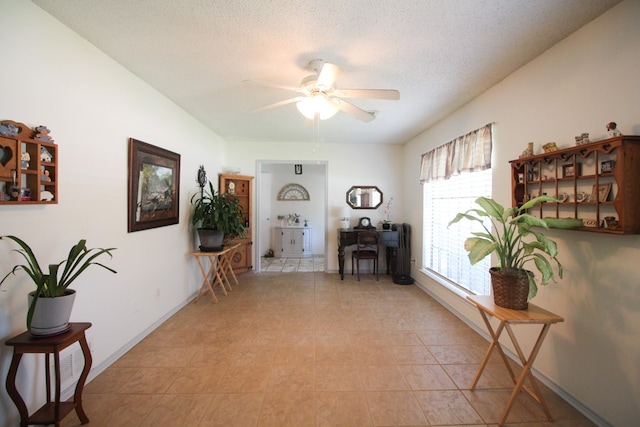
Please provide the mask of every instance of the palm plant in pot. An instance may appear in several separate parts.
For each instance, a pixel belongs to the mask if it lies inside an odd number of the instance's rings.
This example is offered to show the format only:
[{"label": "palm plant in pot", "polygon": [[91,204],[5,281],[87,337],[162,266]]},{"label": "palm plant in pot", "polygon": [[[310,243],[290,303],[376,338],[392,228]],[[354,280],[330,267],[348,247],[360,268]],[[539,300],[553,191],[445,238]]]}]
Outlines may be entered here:
[{"label": "palm plant in pot", "polygon": [[116,248],[97,248],[87,249],[86,240],[82,239],[72,247],[66,259],[57,264],[50,264],[47,273],[40,266],[36,257],[27,243],[15,236],[7,235],[0,238],[12,240],[19,245],[21,249],[13,249],[25,259],[26,264],[17,264],[4,277],[0,282],[0,287],[10,275],[15,275],[20,270],[24,271],[32,280],[36,289],[29,293],[29,302],[27,316],[27,328],[32,335],[42,336],[59,334],[66,331],[69,326],[69,320],[76,292],[68,287],[90,266],[96,265],[116,274],[116,271],[94,260],[105,254],[112,256],[112,252]]},{"label": "palm plant in pot", "polygon": [[[557,257],[558,255],[557,244],[538,229],[583,227],[582,219],[565,218],[561,219],[551,218],[539,218],[527,213],[527,210],[539,203],[550,202],[559,202],[559,200],[548,196],[542,196],[531,199],[519,207],[506,208],[490,198],[480,197],[475,201],[481,208],[471,209],[463,213],[458,213],[449,226],[463,219],[480,222],[485,232],[473,232],[473,237],[468,238],[464,244],[472,265],[478,262],[494,252],[497,254],[498,265],[490,269],[495,304],[514,309],[527,309],[529,300],[537,294],[538,284],[547,285],[551,280],[555,281],[554,263],[557,268],[559,278],[562,278],[563,268]],[[537,283],[533,272],[524,267],[532,263],[541,275]],[[491,228],[485,224],[486,217],[490,219]],[[531,236],[536,239],[524,239]]]},{"label": "palm plant in pot", "polygon": [[192,225],[198,227],[198,233],[200,240],[200,249],[203,251],[216,251],[222,249],[223,245],[223,241],[245,236],[246,230],[243,219],[243,211],[238,200],[233,194],[221,193],[215,191],[211,182],[209,182],[209,190],[202,187],[200,192],[193,195],[191,201],[194,208],[192,215]]}]

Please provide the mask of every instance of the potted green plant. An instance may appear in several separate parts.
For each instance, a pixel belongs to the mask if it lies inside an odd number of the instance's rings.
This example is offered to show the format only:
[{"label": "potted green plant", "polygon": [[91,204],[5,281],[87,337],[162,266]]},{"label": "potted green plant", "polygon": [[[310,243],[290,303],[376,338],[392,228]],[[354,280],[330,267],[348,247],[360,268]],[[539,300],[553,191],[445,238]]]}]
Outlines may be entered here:
[{"label": "potted green plant", "polygon": [[246,231],[243,219],[243,211],[238,200],[234,195],[226,193],[220,193],[215,191],[211,182],[209,182],[209,190],[202,187],[200,192],[192,195],[191,202],[193,206],[192,221],[192,225],[198,227],[198,232],[200,240],[200,249],[204,251],[216,251],[221,249],[225,240],[231,240],[245,235]]},{"label": "potted green plant", "polygon": [[[533,228],[571,228],[584,226],[581,219],[566,218],[562,219],[550,218],[539,218],[527,213],[527,210],[539,203],[550,202],[559,202],[559,200],[548,196],[542,196],[531,199],[519,207],[506,208],[490,198],[480,197],[475,201],[481,208],[471,209],[463,213],[458,213],[449,226],[463,219],[480,222],[485,232],[474,232],[472,237],[468,238],[464,244],[472,265],[496,251],[498,266],[490,268],[495,304],[505,307],[516,309],[526,309],[528,301],[536,295],[538,288],[534,273],[524,267],[532,262],[540,274],[539,284],[547,285],[551,280],[555,281],[554,263],[557,268],[559,278],[562,278],[563,268],[557,257],[557,244],[545,236],[543,232]],[[487,227],[484,221],[488,217],[493,227]],[[524,239],[531,236],[536,239]]]},{"label": "potted green plant", "polygon": [[66,259],[57,264],[49,264],[48,273],[42,270],[35,255],[27,243],[15,236],[7,235],[0,238],[12,240],[19,245],[21,249],[13,249],[26,260],[26,264],[17,264],[4,277],[0,282],[0,287],[11,274],[15,275],[20,270],[24,271],[31,279],[35,285],[36,289],[29,293],[29,302],[27,316],[27,329],[34,335],[54,335],[65,331],[70,326],[68,322],[75,297],[75,290],[68,288],[90,265],[96,265],[115,273],[116,271],[94,260],[106,253],[112,258],[112,252],[116,248],[97,248],[87,249],[86,240],[82,239],[72,247]]}]

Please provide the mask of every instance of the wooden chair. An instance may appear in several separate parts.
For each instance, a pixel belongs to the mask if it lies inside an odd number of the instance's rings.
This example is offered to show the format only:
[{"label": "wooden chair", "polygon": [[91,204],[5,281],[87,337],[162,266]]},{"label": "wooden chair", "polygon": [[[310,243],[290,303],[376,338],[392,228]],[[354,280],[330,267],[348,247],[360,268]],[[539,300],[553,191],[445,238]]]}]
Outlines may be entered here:
[{"label": "wooden chair", "polygon": [[376,275],[376,280],[379,280],[378,271],[379,273],[379,236],[377,232],[373,231],[363,231],[358,233],[356,249],[352,253],[352,276],[354,272],[354,264],[356,268],[359,282],[360,280],[360,260],[372,260],[374,272]]}]

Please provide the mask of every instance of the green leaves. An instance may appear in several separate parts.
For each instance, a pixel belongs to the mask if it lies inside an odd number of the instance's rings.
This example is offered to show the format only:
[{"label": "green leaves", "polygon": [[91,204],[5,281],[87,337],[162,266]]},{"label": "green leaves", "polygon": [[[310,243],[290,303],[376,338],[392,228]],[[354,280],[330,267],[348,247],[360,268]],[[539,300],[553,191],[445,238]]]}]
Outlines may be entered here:
[{"label": "green leaves", "polygon": [[[475,264],[495,251],[498,258],[498,269],[525,269],[525,265],[532,262],[541,275],[540,284],[545,285],[554,279],[554,270],[550,261],[554,261],[558,269],[558,276],[562,278],[562,266],[557,258],[558,253],[557,244],[535,228],[548,229],[550,225],[556,228],[570,228],[583,226],[582,221],[574,219],[560,219],[547,220],[530,215],[526,211],[538,203],[547,202],[559,202],[555,198],[547,196],[541,196],[530,200],[518,208],[512,207],[506,209],[492,199],[484,197],[476,199],[476,203],[481,209],[474,208],[458,214],[448,225],[450,226],[464,219],[481,222],[486,232],[473,232],[471,237],[465,241],[464,246],[467,251],[471,265]],[[529,274],[529,300],[537,294],[537,285],[534,275]],[[493,229],[489,230],[483,223],[486,217],[491,219]],[[536,240],[524,239],[533,236]]]},{"label": "green leaves", "polygon": [[[96,265],[116,274],[116,271],[100,263],[93,261],[100,256],[106,254],[112,257],[112,252],[116,248],[97,248],[87,249],[86,240],[82,239],[72,247],[66,259],[57,264],[49,264],[48,274],[43,273],[33,252],[27,244],[16,236],[1,236],[0,239],[10,239],[17,243],[21,249],[13,249],[28,261],[26,265],[16,265],[0,282],[0,287],[9,275],[14,275],[20,270],[24,271],[32,280],[36,287],[35,296],[29,308],[27,319],[27,328],[30,328],[32,318],[35,305],[39,297],[56,297],[64,295],[68,287],[88,268],[92,265]],[[59,276],[60,269],[64,264],[63,273]]]},{"label": "green leaves", "polygon": [[210,181],[208,191],[203,189],[200,194],[197,193],[192,196],[191,201],[193,206],[192,221],[192,225],[207,229],[219,230],[229,237],[243,237],[246,231],[243,219],[243,211],[237,198],[233,194],[219,193],[215,191]]},{"label": "green leaves", "polygon": [[469,252],[468,256],[472,266],[473,265],[480,261],[497,249],[498,244],[489,240],[482,238],[475,237],[477,238],[470,238],[465,241],[465,249]]}]

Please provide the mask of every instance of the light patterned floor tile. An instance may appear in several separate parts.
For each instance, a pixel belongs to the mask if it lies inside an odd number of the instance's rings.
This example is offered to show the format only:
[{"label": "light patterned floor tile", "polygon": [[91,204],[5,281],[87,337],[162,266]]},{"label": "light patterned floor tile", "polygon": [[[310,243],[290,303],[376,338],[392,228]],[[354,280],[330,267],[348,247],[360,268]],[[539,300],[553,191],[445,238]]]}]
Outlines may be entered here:
[{"label": "light patterned floor tile", "polygon": [[[239,283],[228,296],[219,295],[218,305],[206,299],[186,306],[86,386],[83,401],[91,426],[187,425],[192,426],[355,426],[494,425],[498,420],[513,384],[500,358],[494,353],[474,392],[469,388],[488,343],[452,314],[415,286],[397,286],[383,273],[378,282],[368,274],[359,281],[348,274],[342,281],[337,274],[301,272],[300,268],[324,269],[324,257],[312,257],[289,262],[291,272],[281,273],[289,260],[276,258],[260,260],[264,274],[239,274]],[[555,424],[546,423],[543,410],[527,395],[519,396],[507,422],[528,427],[557,425],[576,427],[593,426],[586,418],[546,387],[541,388],[556,420]],[[73,411],[61,423],[65,427],[81,425]],[[521,369],[513,364],[516,375]]]}]

